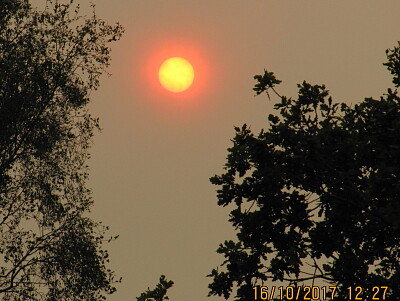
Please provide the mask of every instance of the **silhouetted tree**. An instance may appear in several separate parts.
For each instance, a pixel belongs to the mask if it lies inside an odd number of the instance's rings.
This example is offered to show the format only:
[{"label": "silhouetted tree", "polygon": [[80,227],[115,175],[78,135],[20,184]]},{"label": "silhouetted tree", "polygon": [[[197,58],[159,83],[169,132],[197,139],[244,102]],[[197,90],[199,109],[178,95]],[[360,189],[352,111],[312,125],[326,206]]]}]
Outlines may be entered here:
[{"label": "silhouetted tree", "polygon": [[174,282],[166,280],[165,276],[161,274],[159,281],[159,282],[153,290],[150,290],[150,288],[145,292],[141,293],[140,297],[136,297],[137,301],[160,301],[169,300],[169,297],[165,294],[167,294],[167,290],[173,286]]},{"label": "silhouetted tree", "polygon": [[90,190],[86,186],[88,171],[86,160],[89,156],[88,150],[94,131],[98,126],[98,121],[87,112],[86,105],[89,101],[89,92],[99,86],[99,77],[109,64],[109,42],[118,40],[122,32],[121,25],[111,26],[96,17],[95,13],[89,17],[79,15],[79,6],[73,6],[72,2],[46,1],[46,8],[42,11],[31,6],[28,0],[2,0],[0,6],[0,295],[2,300],[105,300],[105,294],[114,292],[114,273],[106,267],[108,255],[102,246],[107,228],[87,217],[92,202]]},{"label": "silhouetted tree", "polygon": [[[372,298],[370,289],[375,286],[389,286],[385,300],[400,300],[400,99],[396,90],[390,89],[379,99],[368,98],[353,107],[333,102],[324,85],[314,85],[304,82],[300,85],[297,99],[280,96],[274,89],[279,82],[272,72],[265,71],[264,75],[255,76],[257,83],[254,89],[257,95],[273,90],[281,99],[274,107],[280,113],[269,115],[270,127],[255,135],[246,124],[241,127],[235,127],[236,134],[229,149],[224,174],[211,177],[211,182],[218,186],[218,206],[232,206],[230,221],[237,231],[237,241],[226,241],[216,250],[227,259],[221,264],[224,270],[213,269],[211,273],[210,295],[223,295],[227,300],[235,290],[236,300],[254,300],[254,287],[258,285],[275,284],[279,281],[286,281],[287,285],[300,286],[319,279],[328,285],[336,286],[335,300],[349,300],[348,287],[361,286],[364,292],[360,296]],[[387,67],[392,74],[395,88],[400,86],[400,44],[387,52]],[[377,295],[382,300],[383,288]]]}]

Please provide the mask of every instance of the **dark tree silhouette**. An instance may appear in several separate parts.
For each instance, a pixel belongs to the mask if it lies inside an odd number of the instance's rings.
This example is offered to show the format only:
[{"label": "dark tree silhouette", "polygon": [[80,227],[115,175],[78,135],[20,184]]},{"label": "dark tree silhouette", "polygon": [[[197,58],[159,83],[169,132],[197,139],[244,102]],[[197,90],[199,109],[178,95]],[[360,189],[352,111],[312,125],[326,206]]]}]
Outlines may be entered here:
[{"label": "dark tree silhouette", "polygon": [[145,292],[141,293],[140,297],[136,297],[137,301],[160,301],[169,300],[169,297],[165,294],[167,294],[167,290],[173,286],[174,282],[170,280],[166,280],[165,276],[161,274],[159,281],[159,282],[153,290],[150,290],[150,288]]},{"label": "dark tree silhouette", "polygon": [[114,292],[114,273],[106,267],[108,255],[102,246],[107,228],[87,217],[92,202],[90,190],[86,186],[88,171],[86,160],[89,156],[88,151],[94,131],[98,126],[98,121],[87,112],[86,105],[89,101],[89,93],[99,86],[99,78],[110,62],[108,42],[119,40],[122,32],[121,25],[111,26],[96,17],[95,13],[88,18],[79,14],[79,6],[73,6],[72,2],[46,1],[47,5],[43,11],[33,8],[27,0],[2,0],[0,6],[0,295],[2,300],[105,300],[105,294]]},{"label": "dark tree silhouette", "polygon": [[[363,297],[372,299],[371,290],[374,286],[380,287],[387,286],[386,300],[400,300],[400,99],[396,90],[400,85],[400,44],[387,52],[387,67],[392,74],[395,90],[390,89],[379,99],[367,98],[353,107],[345,104],[334,103],[324,85],[314,85],[304,82],[300,85],[297,99],[280,96],[275,90],[275,86],[280,83],[270,71],[256,77],[257,83],[254,89],[257,95],[271,90],[277,94],[280,100],[274,107],[280,113],[269,115],[270,127],[255,135],[246,124],[241,127],[235,127],[236,134],[229,149],[224,174],[211,177],[211,182],[218,186],[218,206],[232,206],[230,221],[237,231],[237,241],[226,241],[216,250],[225,257],[221,270],[213,269],[211,273],[210,295],[223,295],[227,300],[234,291],[235,300],[254,300],[254,287],[283,281],[292,286],[310,285],[318,280],[336,287],[335,300],[349,300],[348,287],[363,287]],[[382,299],[383,288],[377,296]]]}]

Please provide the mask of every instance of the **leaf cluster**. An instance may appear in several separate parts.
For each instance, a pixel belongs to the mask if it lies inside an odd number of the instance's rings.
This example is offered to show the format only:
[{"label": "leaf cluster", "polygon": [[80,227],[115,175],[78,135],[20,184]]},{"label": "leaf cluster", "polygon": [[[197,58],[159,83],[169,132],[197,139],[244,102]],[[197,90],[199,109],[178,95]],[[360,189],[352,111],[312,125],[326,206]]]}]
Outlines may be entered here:
[{"label": "leaf cluster", "polygon": [[165,294],[167,294],[167,290],[173,286],[174,282],[170,280],[167,280],[164,275],[161,275],[158,283],[155,288],[151,290],[149,287],[146,292],[141,293],[140,297],[136,297],[137,301],[160,301],[169,300],[169,297]]},{"label": "leaf cluster", "polygon": [[[343,288],[356,285],[367,287],[385,285],[391,288],[386,300],[398,300],[400,293],[398,282],[400,278],[400,205],[398,200],[400,193],[400,96],[390,89],[379,99],[368,98],[353,107],[343,104],[334,103],[324,85],[312,85],[304,81],[299,87],[297,100],[282,96],[274,108],[279,113],[269,115],[269,128],[255,135],[246,124],[235,128],[236,133],[229,150],[224,174],[211,177],[211,182],[219,187],[217,191],[218,205],[234,207],[230,213],[230,221],[237,231],[237,242],[227,241],[216,250],[226,258],[221,265],[225,270],[213,269],[211,273],[210,295],[223,295],[227,300],[235,289],[236,300],[250,300],[253,295],[252,287],[281,280],[292,285],[298,285],[317,280]],[[394,76],[394,83],[398,87],[400,48],[387,51],[389,62],[385,64]],[[265,71],[264,77],[258,76],[255,91],[260,93],[280,82],[269,72]],[[338,297],[340,301],[345,297],[343,289]]]}]

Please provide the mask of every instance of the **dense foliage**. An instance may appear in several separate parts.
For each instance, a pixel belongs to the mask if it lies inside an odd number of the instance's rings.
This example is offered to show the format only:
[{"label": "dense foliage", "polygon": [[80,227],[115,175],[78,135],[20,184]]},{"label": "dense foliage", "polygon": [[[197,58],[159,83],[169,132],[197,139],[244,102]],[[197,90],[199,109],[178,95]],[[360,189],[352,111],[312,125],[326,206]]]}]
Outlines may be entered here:
[{"label": "dense foliage", "polygon": [[349,300],[347,286],[364,288],[363,296],[371,298],[371,292],[364,291],[375,286],[389,286],[385,300],[400,300],[400,98],[396,90],[400,85],[400,44],[387,52],[387,67],[393,76],[394,89],[390,89],[379,99],[367,98],[354,106],[335,103],[329,95],[324,85],[312,85],[304,81],[299,87],[297,100],[279,95],[275,90],[279,82],[271,71],[255,77],[257,83],[254,89],[257,95],[271,90],[277,94],[280,100],[274,107],[279,113],[269,115],[269,127],[255,135],[246,124],[235,128],[236,133],[228,155],[224,174],[211,177],[211,182],[218,186],[218,206],[233,206],[230,216],[230,221],[237,231],[237,241],[225,241],[217,251],[225,257],[222,271],[214,268],[211,273],[210,295],[223,295],[227,300],[235,290],[235,300],[254,300],[254,286],[259,285],[279,285],[279,281],[292,286],[311,285],[317,281],[338,287],[335,300]]},{"label": "dense foliage", "polygon": [[106,228],[87,217],[92,201],[90,191],[86,186],[88,171],[86,161],[89,156],[88,150],[94,131],[98,126],[98,121],[87,112],[86,105],[89,101],[89,93],[99,86],[99,78],[110,62],[108,43],[119,39],[122,32],[121,25],[109,26],[94,14],[87,18],[80,15],[78,6],[73,6],[71,2],[45,1],[47,7],[43,10],[33,8],[28,0],[2,0],[0,6],[0,294],[2,300],[97,300],[105,298],[105,294],[114,292],[114,273],[106,268],[108,253],[102,246]]}]

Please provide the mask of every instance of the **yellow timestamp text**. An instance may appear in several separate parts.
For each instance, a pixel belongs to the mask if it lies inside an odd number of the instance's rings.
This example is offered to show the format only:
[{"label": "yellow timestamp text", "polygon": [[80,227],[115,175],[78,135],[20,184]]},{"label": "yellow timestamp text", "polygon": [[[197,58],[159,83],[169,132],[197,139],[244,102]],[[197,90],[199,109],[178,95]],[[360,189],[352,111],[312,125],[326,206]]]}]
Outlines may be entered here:
[{"label": "yellow timestamp text", "polygon": [[[254,295],[254,300],[272,300],[275,298],[289,300],[335,300],[335,297],[338,297],[338,288],[335,286],[269,286],[271,287],[263,286],[253,287]],[[345,296],[348,301],[358,301],[371,300],[382,301],[386,299],[388,288],[387,286],[375,286],[371,288],[364,288],[360,286],[354,286],[352,287],[347,287],[344,293]]]}]

